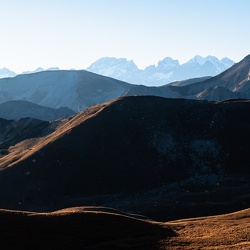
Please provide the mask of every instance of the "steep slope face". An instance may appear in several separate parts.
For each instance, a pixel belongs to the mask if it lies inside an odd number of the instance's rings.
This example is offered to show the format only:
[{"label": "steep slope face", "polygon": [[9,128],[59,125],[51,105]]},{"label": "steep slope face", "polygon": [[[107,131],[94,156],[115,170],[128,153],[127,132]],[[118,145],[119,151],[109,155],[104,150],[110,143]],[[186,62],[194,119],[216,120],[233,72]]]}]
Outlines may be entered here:
[{"label": "steep slope face", "polygon": [[26,101],[9,101],[1,104],[0,105],[0,117],[5,119],[14,120],[27,117],[38,119],[46,121],[54,120],[68,116],[72,115],[75,113],[73,111],[67,108],[54,109],[52,108],[43,107],[39,105]]},{"label": "steep slope face", "polygon": [[85,71],[46,71],[33,74],[19,75],[17,77],[4,79],[0,79],[0,103],[12,100],[24,100],[43,106],[53,108],[67,107],[77,112],[95,104],[107,101],[122,95],[130,86],[129,84],[113,79],[101,76]]},{"label": "steep slope face", "polygon": [[220,60],[212,56],[208,56],[204,58],[200,56],[195,56],[194,58],[183,64],[180,64],[178,60],[174,60],[169,57],[164,58],[163,60],[159,61],[157,65],[151,65],[147,67],[143,70],[139,70],[133,61],[128,61],[123,58],[118,59],[116,58],[102,58],[93,63],[87,70],[95,73],[107,76],[131,83],[136,84],[143,84],[147,86],[159,86],[176,81],[207,76],[214,76],[222,72],[232,66],[234,63],[233,61],[227,58]]},{"label": "steep slope face", "polygon": [[206,95],[203,95],[203,99],[218,100],[224,100],[219,98],[215,95],[213,98],[210,93],[212,89],[218,87],[223,92],[227,91],[227,92],[231,91],[233,95],[229,98],[250,98],[250,72],[249,74],[250,66],[250,54],[248,56],[238,63],[237,63],[227,70],[220,74],[204,81],[188,85],[189,86],[184,86],[180,88],[177,87],[173,89],[186,98],[192,98],[196,99],[202,92],[207,90],[209,96],[207,99]]},{"label": "steep slope face", "polygon": [[[162,215],[162,210],[168,211],[170,218],[209,213],[211,214],[243,207],[249,205],[249,188],[244,181],[240,184],[240,197],[244,197],[243,202],[236,191],[232,195],[227,180],[231,179],[230,184],[239,183],[237,178],[246,178],[250,175],[248,153],[250,149],[249,143],[250,135],[250,103],[246,101],[239,101],[216,103],[177,99],[167,99],[156,97],[138,97],[122,98],[112,102],[93,107],[77,115],[54,133],[40,140],[39,144],[6,164],[4,156],[1,160],[1,167],[10,167],[0,172],[0,206],[6,208],[41,210],[46,210],[67,206],[77,205],[104,204],[117,207],[121,206],[129,210],[136,211],[153,217]],[[217,203],[219,197],[225,199],[225,206]],[[126,201],[128,195],[132,195],[131,202]],[[189,198],[194,200],[190,208]],[[203,202],[205,197],[209,200],[207,204]],[[160,204],[159,199],[166,200]],[[153,204],[157,204],[157,211]],[[205,206],[204,212],[201,206]],[[175,199],[180,200],[177,204]],[[216,185],[221,182],[221,186]]]}]

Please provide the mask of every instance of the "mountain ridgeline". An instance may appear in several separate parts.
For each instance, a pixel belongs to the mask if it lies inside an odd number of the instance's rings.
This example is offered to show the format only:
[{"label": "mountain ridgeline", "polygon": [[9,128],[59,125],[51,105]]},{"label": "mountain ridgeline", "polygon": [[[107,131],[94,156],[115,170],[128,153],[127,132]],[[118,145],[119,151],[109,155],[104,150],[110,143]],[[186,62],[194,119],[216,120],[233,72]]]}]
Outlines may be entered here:
[{"label": "mountain ridgeline", "polygon": [[176,81],[186,80],[192,78],[197,78],[217,75],[232,66],[234,62],[228,58],[224,58],[220,60],[213,56],[208,56],[204,58],[200,56],[196,56],[184,64],[180,64],[178,60],[174,60],[169,57],[164,58],[163,60],[159,61],[157,65],[151,65],[147,67],[143,70],[139,69],[136,65],[132,60],[128,61],[127,59],[123,58],[112,58],[108,57],[99,59],[87,68],[88,71],[117,79],[128,82],[134,84],[142,84],[148,86],[159,86]]},{"label": "mountain ridgeline", "polygon": [[241,98],[246,99],[250,99],[250,77],[249,73],[250,65],[250,57],[248,56],[241,61],[235,64],[230,68],[215,77],[205,77],[176,82],[158,87],[150,87],[142,85],[131,84],[111,78],[95,74],[84,70],[78,71],[73,70],[71,71],[45,71],[32,74],[27,74],[19,75],[13,78],[8,78],[0,79],[0,103],[11,101],[26,101],[49,108],[58,109],[64,107],[73,110],[70,112],[79,112],[93,105],[105,102],[121,96],[140,95],[147,95],[171,98],[180,98],[204,100],[220,100]]},{"label": "mountain ridgeline", "polygon": [[[178,60],[174,60],[169,57],[164,58],[163,60],[159,61],[157,65],[153,65],[147,66],[144,70],[138,69],[137,65],[132,60],[128,60],[124,58],[116,58],[108,57],[102,58],[91,64],[86,70],[91,72],[110,77],[133,84],[143,84],[149,86],[158,86],[172,82],[193,78],[209,76],[214,76],[218,74],[232,66],[234,62],[228,58],[224,58],[220,60],[214,56],[208,56],[204,58],[198,55],[181,65]],[[15,77],[17,74],[7,68],[2,68],[0,71],[0,78]],[[44,71],[60,70],[58,67],[53,67],[46,69],[46,70],[40,67],[32,71],[25,71],[21,74],[27,74],[36,73]]]}]

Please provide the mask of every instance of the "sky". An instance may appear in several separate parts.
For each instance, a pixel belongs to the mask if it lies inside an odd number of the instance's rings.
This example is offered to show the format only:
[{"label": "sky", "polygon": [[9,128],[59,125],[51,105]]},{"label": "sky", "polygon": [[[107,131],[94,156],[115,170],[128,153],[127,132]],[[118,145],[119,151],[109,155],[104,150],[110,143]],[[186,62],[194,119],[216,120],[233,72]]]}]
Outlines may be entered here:
[{"label": "sky", "polygon": [[219,58],[227,57],[237,62],[250,53],[250,17],[249,13],[250,7],[250,0],[0,0],[0,68],[6,67],[18,73],[39,68],[59,67],[61,69],[85,69],[92,63],[102,57],[109,57],[126,58],[135,62],[139,68],[143,69],[149,65],[154,64],[166,57],[178,59],[182,64],[197,55],[205,56],[213,55]]}]

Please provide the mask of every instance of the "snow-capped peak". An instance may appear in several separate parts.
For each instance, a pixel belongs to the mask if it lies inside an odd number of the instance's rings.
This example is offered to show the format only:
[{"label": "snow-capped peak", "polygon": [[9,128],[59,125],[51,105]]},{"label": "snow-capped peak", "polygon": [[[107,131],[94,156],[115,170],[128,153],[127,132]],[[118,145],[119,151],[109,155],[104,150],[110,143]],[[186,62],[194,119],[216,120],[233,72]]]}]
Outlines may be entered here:
[{"label": "snow-capped peak", "polygon": [[157,67],[157,68],[162,69],[168,69],[172,68],[177,67],[180,65],[178,60],[173,60],[172,58],[168,57],[167,57],[162,60],[158,62]]},{"label": "snow-capped peak", "polygon": [[199,55],[196,55],[196,56],[187,62],[187,64],[190,63],[198,63],[199,65],[203,65],[208,61],[209,61],[214,64],[215,63],[217,63],[219,61],[218,58],[214,57],[216,56],[211,56],[203,57]]},{"label": "snow-capped peak", "polygon": [[95,73],[114,78],[131,83],[138,84],[144,84],[150,86],[157,86],[169,83],[175,81],[182,80],[199,77],[209,76],[213,76],[220,73],[233,65],[233,61],[229,59],[224,59],[220,60],[214,56],[210,56],[204,57],[198,55],[185,63],[180,65],[178,60],[174,60],[169,57],[165,57],[163,60],[159,61],[157,65],[151,65],[147,67],[143,70],[138,69],[138,68],[132,60],[128,60],[124,58],[105,57],[98,60],[90,65],[87,70]]},{"label": "snow-capped peak", "polygon": [[113,77],[118,79],[121,77],[123,77],[130,72],[138,71],[139,70],[135,63],[134,64],[133,60],[128,60],[124,58],[105,57],[98,60],[89,66],[86,70],[89,71],[106,76]]}]

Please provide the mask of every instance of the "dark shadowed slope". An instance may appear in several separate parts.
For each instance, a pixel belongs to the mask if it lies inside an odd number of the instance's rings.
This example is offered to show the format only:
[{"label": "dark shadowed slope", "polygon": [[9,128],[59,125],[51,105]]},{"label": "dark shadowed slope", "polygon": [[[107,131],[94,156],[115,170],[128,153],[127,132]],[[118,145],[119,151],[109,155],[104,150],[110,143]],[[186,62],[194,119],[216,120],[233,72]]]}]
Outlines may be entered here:
[{"label": "dark shadowed slope", "polygon": [[4,153],[8,153],[5,150],[21,141],[32,138],[41,137],[49,134],[54,131],[54,124],[56,124],[56,122],[48,122],[30,118],[26,118],[15,120],[7,120],[0,118],[0,145],[1,153],[6,152]]},{"label": "dark shadowed slope", "polygon": [[5,249],[132,249],[160,249],[161,244],[159,240],[166,240],[170,237],[175,236],[175,232],[170,228],[159,223],[136,219],[130,215],[122,215],[117,211],[109,209],[97,208],[95,209],[82,207],[84,208],[74,208],[57,211],[53,213],[33,213],[14,211],[0,210],[0,218],[1,222],[0,227],[0,241],[2,246],[5,246]]},{"label": "dark shadowed slope", "polygon": [[9,101],[1,104],[0,105],[0,117],[5,119],[14,120],[27,117],[38,119],[46,121],[56,120],[57,119],[66,117],[74,114],[74,112],[68,108],[62,107],[58,109],[56,109],[45,107],[26,101]]},{"label": "dark shadowed slope", "polygon": [[66,209],[50,213],[32,213],[16,211],[0,210],[0,241],[4,249],[88,249],[96,250],[103,249],[172,249],[222,249],[226,250],[231,249],[249,249],[250,245],[250,210],[248,209],[236,213],[219,216],[207,217],[161,223],[137,219],[130,215],[122,214],[117,211],[104,208],[79,207]]},{"label": "dark shadowed slope", "polygon": [[156,97],[138,97],[121,98],[114,101],[93,107],[77,115],[60,127],[53,133],[31,145],[27,141],[16,145],[9,154],[0,159],[2,168],[9,167],[0,172],[0,206],[6,208],[32,210],[49,210],[66,206],[104,204],[124,210],[144,214],[154,218],[165,218],[166,212],[169,219],[199,215],[220,213],[248,207],[250,199],[249,194],[249,183],[250,119],[249,115],[250,105],[249,101],[236,101],[215,103],[180,99],[167,99]]}]

